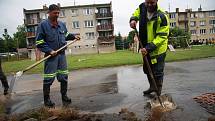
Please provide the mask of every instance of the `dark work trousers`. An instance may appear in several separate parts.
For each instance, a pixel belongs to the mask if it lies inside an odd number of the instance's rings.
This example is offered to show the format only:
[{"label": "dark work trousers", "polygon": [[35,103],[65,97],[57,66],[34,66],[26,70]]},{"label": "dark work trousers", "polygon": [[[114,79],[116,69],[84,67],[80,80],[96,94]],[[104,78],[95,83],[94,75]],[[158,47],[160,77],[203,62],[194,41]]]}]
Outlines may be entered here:
[{"label": "dark work trousers", "polygon": [[[164,70],[165,62],[166,53],[162,53],[164,54],[159,55],[156,57],[157,61],[157,63],[153,64],[151,62],[151,58],[150,58],[148,54],[147,57],[149,63],[152,70],[152,72],[154,76],[157,86],[162,86],[164,74]],[[147,76],[148,80],[150,84],[152,84],[152,83],[150,83],[151,81],[151,77],[150,76],[147,67],[146,69],[146,65],[143,65],[143,69],[145,74],[147,74]],[[154,85],[152,85],[150,85],[152,86]]]},{"label": "dark work trousers", "polygon": [[1,58],[0,60],[0,79],[2,84],[4,88],[4,89],[8,89],[9,88],[8,84],[7,79],[2,70],[1,62]]}]

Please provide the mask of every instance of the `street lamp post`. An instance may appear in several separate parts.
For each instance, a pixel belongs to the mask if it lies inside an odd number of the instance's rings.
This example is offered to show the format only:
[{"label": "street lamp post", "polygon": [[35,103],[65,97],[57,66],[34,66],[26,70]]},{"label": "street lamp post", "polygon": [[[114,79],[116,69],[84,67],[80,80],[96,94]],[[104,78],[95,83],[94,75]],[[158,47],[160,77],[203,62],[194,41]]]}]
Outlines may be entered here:
[{"label": "street lamp post", "polygon": [[7,53],[7,59],[9,62],[9,51],[8,42],[9,36],[7,30],[8,29],[4,29],[4,33],[3,36],[5,37],[6,45],[7,46],[6,48],[7,50],[6,49]]}]

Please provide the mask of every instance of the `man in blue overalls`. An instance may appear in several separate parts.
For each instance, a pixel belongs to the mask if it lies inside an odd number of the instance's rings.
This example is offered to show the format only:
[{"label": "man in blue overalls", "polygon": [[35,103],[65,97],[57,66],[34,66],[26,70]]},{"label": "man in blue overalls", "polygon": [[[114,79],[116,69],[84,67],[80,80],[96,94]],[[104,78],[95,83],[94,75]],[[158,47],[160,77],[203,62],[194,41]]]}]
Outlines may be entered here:
[{"label": "man in blue overalls", "polygon": [[53,4],[49,6],[49,12],[48,10],[49,17],[38,25],[36,39],[36,44],[38,49],[45,53],[45,56],[49,55],[49,54],[53,56],[45,61],[44,70],[43,90],[44,98],[44,105],[48,107],[54,107],[55,103],[51,101],[49,94],[50,94],[50,87],[55,79],[55,76],[57,76],[57,79],[60,83],[60,89],[62,96],[62,100],[63,104],[69,104],[71,103],[71,99],[67,96],[68,74],[66,58],[65,54],[65,50],[61,51],[57,53],[56,50],[57,50],[63,46],[66,45],[66,40],[68,40],[81,39],[77,36],[75,36],[67,31],[67,29],[64,23],[60,21],[57,20],[59,16],[60,8],[60,7],[54,4]]}]

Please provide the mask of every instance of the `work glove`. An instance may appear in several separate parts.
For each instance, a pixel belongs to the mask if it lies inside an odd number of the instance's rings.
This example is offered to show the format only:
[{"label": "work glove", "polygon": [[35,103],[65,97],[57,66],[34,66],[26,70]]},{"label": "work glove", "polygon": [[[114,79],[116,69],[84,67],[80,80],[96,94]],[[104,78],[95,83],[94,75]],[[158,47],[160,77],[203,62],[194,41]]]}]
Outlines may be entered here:
[{"label": "work glove", "polygon": [[134,29],[136,29],[137,22],[135,20],[131,20],[130,23],[130,27]]}]

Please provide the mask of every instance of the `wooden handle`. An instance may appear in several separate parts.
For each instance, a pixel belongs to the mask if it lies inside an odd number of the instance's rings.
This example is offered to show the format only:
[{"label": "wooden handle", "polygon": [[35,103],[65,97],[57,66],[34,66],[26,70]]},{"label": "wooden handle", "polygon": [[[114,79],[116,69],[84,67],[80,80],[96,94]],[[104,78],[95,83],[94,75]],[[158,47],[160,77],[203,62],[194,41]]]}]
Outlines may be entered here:
[{"label": "wooden handle", "polygon": [[[158,89],[154,76],[151,68],[149,62],[147,58],[143,53],[142,55],[143,61],[146,65],[147,70],[149,71],[149,74],[152,80],[152,83],[155,88],[157,97],[158,97],[159,102],[163,108],[164,106],[158,93]],[[143,45],[138,34],[138,32],[136,28],[135,29],[135,33],[137,34],[138,40],[140,44],[141,50],[143,47]]]},{"label": "wooden handle", "polygon": [[[47,56],[33,64],[29,66],[23,70],[23,73],[31,69],[44,61],[51,57],[51,55],[49,55]],[[79,40],[75,39],[76,40],[72,41],[69,42],[65,45],[60,48],[61,49],[56,50],[56,52],[58,52],[64,49],[68,46],[72,44],[77,41]]]},{"label": "wooden handle", "polygon": [[[152,82],[156,90],[158,91],[158,88],[156,83],[155,80],[153,73],[148,60],[146,56],[142,54],[143,60],[146,66],[148,71],[149,71],[149,74],[152,80]],[[141,50],[143,47],[143,45],[140,39],[137,29],[135,27],[135,32],[138,38],[138,40],[140,44]]]}]

